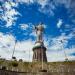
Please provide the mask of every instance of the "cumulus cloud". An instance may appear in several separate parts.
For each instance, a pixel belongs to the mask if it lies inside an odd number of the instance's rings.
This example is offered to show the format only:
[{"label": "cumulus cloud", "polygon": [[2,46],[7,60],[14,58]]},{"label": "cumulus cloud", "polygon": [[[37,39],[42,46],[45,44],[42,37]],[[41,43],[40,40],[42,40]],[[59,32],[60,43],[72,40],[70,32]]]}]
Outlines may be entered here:
[{"label": "cumulus cloud", "polygon": [[4,34],[0,32],[0,53],[1,57],[5,58],[9,58],[7,59],[11,58],[11,54],[13,49],[15,38],[10,34]]},{"label": "cumulus cloud", "polygon": [[71,0],[61,0],[63,1],[57,0],[55,1],[53,0],[57,6],[59,4],[64,4],[67,9],[68,7],[69,9],[70,5]]},{"label": "cumulus cloud", "polygon": [[17,19],[17,17],[16,16],[21,14],[13,8],[11,7],[16,7],[17,5],[13,2],[5,2],[2,6],[2,8],[1,8],[3,11],[2,10],[3,14],[1,14],[1,19],[6,22],[6,27],[9,27],[13,25]]},{"label": "cumulus cloud", "polygon": [[57,24],[57,27],[60,28],[62,24],[63,23],[61,19],[60,18]]},{"label": "cumulus cloud", "polygon": [[[66,59],[71,60],[75,60],[75,56],[70,54],[75,53],[75,47],[73,48],[66,48],[58,50],[57,48],[57,50],[53,50],[54,48],[47,51],[47,57],[48,61],[52,62],[55,61],[65,61]],[[57,47],[58,47],[58,46],[57,45]]]},{"label": "cumulus cloud", "polygon": [[38,1],[38,5],[39,3],[42,7],[43,8],[47,5],[48,1],[49,0],[38,0],[37,3]]},{"label": "cumulus cloud", "polygon": [[14,2],[20,3],[24,3],[30,5],[28,4],[32,4],[36,3],[40,5],[41,6],[38,10],[43,13],[46,14],[48,14],[52,16],[54,15],[53,9],[54,11],[55,7],[53,3],[53,2],[50,1],[49,3],[49,0],[18,0],[17,2],[17,0]]},{"label": "cumulus cloud", "polygon": [[[42,6],[39,8],[39,11],[45,14],[48,14],[50,16],[54,16],[54,12],[55,6],[53,3],[54,2],[49,2],[49,0],[39,0],[39,4]],[[41,3],[41,1],[42,1],[42,2]]]},{"label": "cumulus cloud", "polygon": [[20,3],[24,3],[29,4],[34,2],[34,0],[16,0],[13,2]]},{"label": "cumulus cloud", "polygon": [[54,16],[55,12],[54,14],[54,10],[56,9],[56,6],[64,5],[64,6],[67,10],[68,14],[69,12],[69,17],[72,18],[75,14],[75,9],[74,11],[75,7],[75,1],[73,0],[61,0],[63,1],[59,0],[38,0],[37,3],[38,3],[42,6],[41,7],[39,10],[42,12],[51,16]]},{"label": "cumulus cloud", "polygon": [[62,5],[66,6],[64,7],[67,8],[69,13],[71,13],[70,16],[74,14],[75,14],[75,9],[74,11],[75,5],[75,1],[73,0],[61,0],[63,1],[57,0],[18,0],[12,1],[14,0],[9,0],[9,1],[12,6],[16,4],[21,3],[32,4],[30,3],[34,4],[35,2],[39,4],[40,5],[42,6],[39,8],[39,11],[43,12],[41,13],[50,14],[52,16],[54,16],[54,9],[56,9],[56,6]]},{"label": "cumulus cloud", "polygon": [[[15,39],[12,35],[0,33],[0,54],[3,58],[10,59],[12,55],[13,49],[14,51],[14,45],[15,47],[15,51],[14,56],[18,57],[17,58],[17,59],[21,59],[21,58],[27,61],[32,60],[32,48],[34,44],[34,41],[30,40],[32,39],[21,41],[22,42],[18,41],[16,43],[16,47],[15,44]],[[64,60],[64,51],[66,51],[66,53],[69,59],[74,59],[75,57],[70,55],[70,54],[75,52],[75,48],[68,49],[64,48],[66,47],[68,43],[68,39],[70,39],[75,36],[75,34],[74,36],[75,32],[72,32],[70,34],[66,36],[67,35],[63,34],[61,36],[53,38],[49,37],[48,38],[50,39],[47,39],[47,36],[44,42],[46,47],[48,48],[47,53],[48,61],[60,61]],[[54,4],[52,3],[54,2],[50,2],[47,0],[36,0],[38,1],[34,0],[19,0],[15,2],[8,0],[11,2],[5,2],[2,7],[4,8],[2,9],[1,7],[1,10],[3,13],[1,18],[3,18],[1,19],[7,22],[6,27],[9,27],[13,25],[15,21],[16,19],[17,21],[17,17],[14,17],[21,14],[13,8],[11,7],[17,7],[17,2],[25,3],[30,4],[28,3],[33,3],[37,2],[37,3],[42,6],[39,9],[40,12],[50,15],[54,15],[53,9],[54,10],[56,8]],[[64,4],[67,9],[72,9],[73,11],[74,14],[74,6],[73,1],[71,6],[70,0],[61,0],[63,1],[57,0],[52,0],[57,4],[55,5]],[[20,24],[21,29],[26,30],[29,28],[31,28],[34,26],[31,24]],[[59,29],[62,25],[63,22],[60,18],[57,24],[57,26]],[[36,36],[35,32],[34,31],[30,33],[30,36]],[[66,26],[68,27],[67,24]],[[30,58],[29,56],[30,54]],[[67,2],[68,1],[70,2]],[[74,31],[75,29],[73,30]]]},{"label": "cumulus cloud", "polygon": [[[47,55],[48,61],[52,62],[55,61],[65,61],[67,57],[68,60],[75,60],[75,56],[74,56],[70,54],[75,53],[75,46],[74,48],[70,48],[70,49],[67,48],[63,50],[57,51],[47,51]],[[66,53],[66,57],[65,55]],[[64,54],[64,52],[65,52],[65,53]]]},{"label": "cumulus cloud", "polygon": [[[52,42],[51,41],[51,46],[49,46],[49,49],[52,50],[63,50],[67,47],[68,43],[68,40],[73,38],[74,36],[72,32],[68,35],[65,35],[65,33],[63,33],[59,36],[54,38],[51,38]],[[48,41],[49,41],[49,40],[48,39]]]},{"label": "cumulus cloud", "polygon": [[25,30],[29,27],[28,24],[20,24],[21,29],[24,30]]},{"label": "cumulus cloud", "polygon": [[[32,61],[33,52],[32,49],[34,45],[34,41],[30,40],[32,39],[21,41],[17,41],[15,44],[15,40],[17,40],[10,34],[6,34],[6,35],[2,33],[0,33],[0,55],[2,58],[11,59],[12,58],[13,49],[14,51],[14,55],[13,56],[15,56],[18,60],[21,59],[25,60],[26,61]],[[48,50],[47,51],[47,55],[48,61],[51,61],[49,62],[54,61],[61,61],[65,60],[65,56],[64,51],[65,51],[67,56],[69,60],[74,60],[75,57],[71,55],[71,54],[75,52],[75,47],[69,48],[71,49],[65,48],[61,49],[60,47],[61,47],[67,44],[67,40],[66,42],[64,39],[64,38],[67,39],[71,38],[72,37],[67,37],[63,35],[57,38],[54,38],[52,42],[54,43],[52,45],[48,45],[48,47],[46,46]],[[50,41],[48,40],[43,42],[47,45],[48,44],[49,44]],[[63,44],[61,44],[60,40],[63,40],[64,40],[63,42]],[[57,49],[60,48],[60,50]],[[15,46],[15,51],[14,49]]]},{"label": "cumulus cloud", "polygon": [[[17,59],[22,59],[26,61],[29,61],[29,60],[32,61],[32,54],[34,53],[32,52],[32,48],[34,44],[34,41],[32,41],[30,38],[29,40],[21,41],[21,42],[20,41],[17,41],[16,44],[15,41],[16,39],[14,38],[14,36],[11,35],[11,34],[4,34],[0,32],[0,55],[2,58],[9,59],[10,60],[12,58],[12,55],[14,50],[14,55],[13,56],[15,56]],[[30,57],[29,57],[30,54]],[[14,47],[16,47],[14,48]],[[15,50],[14,49],[15,49]]]},{"label": "cumulus cloud", "polygon": [[36,37],[36,33],[34,32],[33,32],[29,34],[31,35],[29,36],[33,36]]},{"label": "cumulus cloud", "polygon": [[52,39],[51,46],[50,48],[49,46],[49,50],[59,50],[64,49],[67,44],[68,43],[67,38],[66,36],[62,34],[61,36],[57,37]]},{"label": "cumulus cloud", "polygon": [[75,53],[75,46],[71,46],[70,48],[67,48],[68,42],[69,39],[73,39],[71,38],[74,37],[72,33],[70,33],[70,34],[66,36],[65,33],[62,33],[62,35],[58,37],[50,38],[49,36],[49,40],[48,38],[45,42],[47,46],[46,45],[47,49],[47,55],[48,61],[64,61],[67,57],[69,61],[70,60],[74,60],[75,58],[75,56],[74,56],[70,54]]},{"label": "cumulus cloud", "polygon": [[63,1],[59,0],[53,0],[56,6],[63,5],[65,6],[65,9],[66,7],[69,14],[69,17],[72,18],[75,14],[75,0],[61,0]]},{"label": "cumulus cloud", "polygon": [[[15,52],[14,56],[18,57],[17,58],[17,59],[21,59],[21,58],[25,60],[26,61],[32,61],[32,58],[33,54],[32,49],[34,45],[34,41],[33,41],[30,39],[25,41],[19,42],[16,43],[15,51],[21,51],[18,53],[19,52]],[[21,53],[22,52],[24,53]],[[29,56],[30,56],[30,57],[29,58]]]}]

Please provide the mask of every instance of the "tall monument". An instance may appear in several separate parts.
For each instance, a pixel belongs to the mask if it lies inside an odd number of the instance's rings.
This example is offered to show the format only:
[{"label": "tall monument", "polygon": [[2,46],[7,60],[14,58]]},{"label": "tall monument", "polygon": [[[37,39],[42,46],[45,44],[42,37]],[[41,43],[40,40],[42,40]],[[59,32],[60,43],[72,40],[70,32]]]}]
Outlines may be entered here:
[{"label": "tall monument", "polygon": [[35,38],[37,38],[35,44],[33,48],[33,62],[38,62],[36,61],[42,62],[40,61],[47,62],[46,51],[46,47],[44,45],[43,38],[44,26],[41,24],[37,25],[39,26],[35,26],[35,29],[37,37]]}]

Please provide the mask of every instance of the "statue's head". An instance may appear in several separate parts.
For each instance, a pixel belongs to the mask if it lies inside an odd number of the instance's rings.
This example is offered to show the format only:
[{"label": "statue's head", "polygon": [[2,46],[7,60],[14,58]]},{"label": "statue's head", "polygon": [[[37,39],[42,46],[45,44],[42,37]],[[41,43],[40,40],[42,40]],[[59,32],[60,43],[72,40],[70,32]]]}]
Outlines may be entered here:
[{"label": "statue's head", "polygon": [[37,26],[37,30],[43,31],[44,30],[44,26],[40,24]]}]

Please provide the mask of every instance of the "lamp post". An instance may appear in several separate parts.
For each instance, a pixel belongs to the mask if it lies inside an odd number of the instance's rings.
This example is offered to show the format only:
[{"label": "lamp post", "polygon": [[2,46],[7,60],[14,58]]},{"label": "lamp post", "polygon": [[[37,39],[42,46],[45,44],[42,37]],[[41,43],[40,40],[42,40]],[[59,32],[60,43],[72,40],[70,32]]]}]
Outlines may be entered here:
[{"label": "lamp post", "polygon": [[[65,50],[64,51],[65,61],[69,61],[68,60]],[[62,46],[62,51],[63,49],[63,40],[61,40]]]},{"label": "lamp post", "polygon": [[41,46],[42,58],[42,71],[43,69],[43,51],[42,46]]},{"label": "lamp post", "polygon": [[29,63],[30,61],[30,49],[29,51]]},{"label": "lamp post", "polygon": [[15,40],[14,48],[13,51],[12,55],[12,59],[17,59],[14,57],[15,47],[16,49],[16,44],[17,40]]}]

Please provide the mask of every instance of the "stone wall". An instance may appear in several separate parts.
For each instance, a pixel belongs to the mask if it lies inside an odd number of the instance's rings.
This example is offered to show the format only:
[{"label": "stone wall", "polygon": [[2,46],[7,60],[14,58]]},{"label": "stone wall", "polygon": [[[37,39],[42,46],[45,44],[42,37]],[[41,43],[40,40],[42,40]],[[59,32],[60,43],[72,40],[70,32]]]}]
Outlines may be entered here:
[{"label": "stone wall", "polygon": [[75,75],[75,72],[22,72],[12,71],[4,70],[0,70],[0,75]]},{"label": "stone wall", "polygon": [[[43,68],[47,70],[47,72],[41,72],[41,70],[39,70],[35,72],[33,71],[34,72],[29,71],[23,72],[18,70],[18,68],[14,69],[16,70],[12,69],[13,70],[5,69],[0,69],[0,75],[75,75],[75,65],[71,64],[69,65],[65,64],[67,65],[62,64],[56,65],[57,64],[52,65],[50,64],[45,68]],[[32,67],[32,69],[33,69],[33,68]],[[35,70],[36,70],[36,69],[35,68]]]},{"label": "stone wall", "polygon": [[16,62],[11,61],[1,60],[0,63],[0,75],[75,75],[75,61],[71,61],[65,62],[66,61],[62,62],[51,62],[43,63],[43,69],[47,71],[48,72],[43,72],[41,71],[42,67],[42,63],[40,62],[34,62],[36,63],[30,62],[24,62],[14,61]]}]

